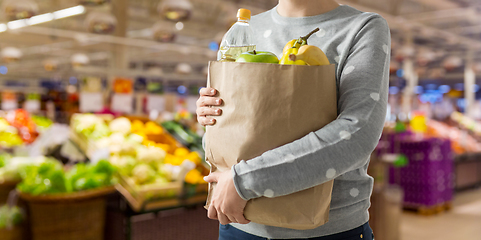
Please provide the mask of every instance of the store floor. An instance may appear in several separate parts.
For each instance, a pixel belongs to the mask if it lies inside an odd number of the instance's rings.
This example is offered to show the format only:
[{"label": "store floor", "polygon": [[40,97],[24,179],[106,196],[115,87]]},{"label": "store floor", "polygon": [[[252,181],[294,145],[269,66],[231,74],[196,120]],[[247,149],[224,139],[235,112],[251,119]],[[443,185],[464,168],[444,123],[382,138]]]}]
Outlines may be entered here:
[{"label": "store floor", "polygon": [[422,216],[415,213],[403,211],[401,222],[401,240],[481,240],[481,188],[473,190],[468,190],[456,194],[453,203],[453,208],[447,212],[432,216]]}]

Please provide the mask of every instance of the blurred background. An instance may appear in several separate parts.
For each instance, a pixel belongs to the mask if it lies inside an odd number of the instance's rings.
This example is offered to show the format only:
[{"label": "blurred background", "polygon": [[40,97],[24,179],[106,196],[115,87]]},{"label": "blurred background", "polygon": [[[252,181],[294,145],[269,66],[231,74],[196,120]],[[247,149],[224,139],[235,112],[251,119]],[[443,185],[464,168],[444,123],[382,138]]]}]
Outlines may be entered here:
[{"label": "blurred background", "polygon": [[[203,204],[206,198],[207,185],[201,177],[209,173],[201,143],[204,128],[196,122],[195,107],[199,88],[206,86],[208,61],[216,60],[220,42],[224,34],[236,21],[236,13],[239,8],[249,8],[254,15],[270,9],[277,4],[275,0],[0,0],[0,240],[7,239],[217,239],[218,222],[207,219]],[[340,4],[349,5],[362,11],[380,13],[389,23],[392,38],[390,72],[389,105],[384,131],[378,146],[372,155],[369,174],[375,178],[370,223],[378,240],[424,240],[479,239],[481,216],[481,78],[481,1],[474,0],[339,0]]]}]

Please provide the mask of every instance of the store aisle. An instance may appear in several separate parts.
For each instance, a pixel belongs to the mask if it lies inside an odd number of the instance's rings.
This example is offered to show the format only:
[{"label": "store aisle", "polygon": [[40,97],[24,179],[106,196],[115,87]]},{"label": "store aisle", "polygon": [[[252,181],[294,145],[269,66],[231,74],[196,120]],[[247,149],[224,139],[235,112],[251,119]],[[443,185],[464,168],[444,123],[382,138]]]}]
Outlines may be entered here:
[{"label": "store aisle", "polygon": [[433,216],[423,216],[409,212],[403,212],[401,223],[401,240],[481,240],[481,188],[470,190],[455,195],[455,199],[453,203],[453,209],[447,212]]}]

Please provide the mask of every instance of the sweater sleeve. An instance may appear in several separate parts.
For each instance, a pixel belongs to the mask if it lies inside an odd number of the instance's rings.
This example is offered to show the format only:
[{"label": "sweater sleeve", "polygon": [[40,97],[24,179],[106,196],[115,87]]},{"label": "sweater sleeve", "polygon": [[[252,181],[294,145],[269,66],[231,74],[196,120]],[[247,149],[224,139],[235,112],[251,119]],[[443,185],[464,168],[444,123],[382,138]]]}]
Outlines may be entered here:
[{"label": "sweater sleeve", "polygon": [[312,187],[333,179],[345,173],[359,168],[366,164],[380,137],[385,119],[388,93],[390,50],[390,35],[387,23],[382,17],[378,16],[370,19],[352,34],[352,39],[341,55],[342,59],[338,67],[338,104],[338,118],[322,128],[295,141],[264,153],[260,156],[247,161],[242,161],[232,167],[232,171],[236,188],[240,196],[246,200],[263,196],[274,197],[285,195]]}]

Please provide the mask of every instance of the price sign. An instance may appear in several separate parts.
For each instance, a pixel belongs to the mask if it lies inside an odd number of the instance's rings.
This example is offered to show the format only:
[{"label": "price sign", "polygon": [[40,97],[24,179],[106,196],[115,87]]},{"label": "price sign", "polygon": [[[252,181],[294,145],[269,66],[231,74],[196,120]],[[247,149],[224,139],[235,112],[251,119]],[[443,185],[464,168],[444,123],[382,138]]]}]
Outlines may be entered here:
[{"label": "price sign", "polygon": [[114,94],[112,97],[112,111],[117,112],[128,113],[132,113],[133,111],[133,95],[131,94]]},{"label": "price sign", "polygon": [[102,111],[104,106],[103,101],[103,97],[102,93],[96,93],[82,92],[79,99],[80,103],[80,111],[83,112],[97,112]]},{"label": "price sign", "polygon": [[153,95],[149,95],[147,101],[147,110],[149,111],[156,110],[160,112],[166,111],[165,110],[165,106],[166,102],[164,96],[162,95],[155,95],[151,94]]},{"label": "price sign", "polygon": [[40,110],[40,101],[38,100],[27,100],[24,105],[25,110],[29,111],[30,112],[36,112]]},{"label": "price sign", "polygon": [[2,110],[14,110],[18,108],[18,104],[16,100],[3,100],[1,106]]}]

